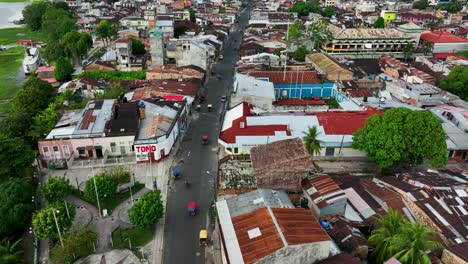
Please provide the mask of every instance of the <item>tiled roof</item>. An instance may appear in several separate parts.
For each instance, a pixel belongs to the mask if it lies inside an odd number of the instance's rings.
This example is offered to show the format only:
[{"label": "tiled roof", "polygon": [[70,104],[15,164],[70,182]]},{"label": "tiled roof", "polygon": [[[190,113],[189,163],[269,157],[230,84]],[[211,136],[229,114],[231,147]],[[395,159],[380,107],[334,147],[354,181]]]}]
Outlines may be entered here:
[{"label": "tiled roof", "polygon": [[282,140],[263,145],[256,146],[251,149],[251,159],[254,170],[258,170],[267,169],[276,165],[282,163],[299,159],[310,158],[310,156],[307,152],[300,138],[295,138],[291,139]]},{"label": "tiled roof", "polygon": [[134,95],[133,100],[138,100],[150,97],[150,93],[153,91],[157,91],[195,97],[197,91],[201,84],[201,81],[198,79],[193,79],[181,81],[168,79],[163,80],[153,80],[131,81],[121,81],[122,87],[126,89],[132,89],[141,87],[146,86],[146,87],[140,89],[136,89]]},{"label": "tiled roof", "polygon": [[452,245],[447,248],[447,250],[451,252],[463,260],[467,262],[468,262],[468,242],[463,242],[465,243],[456,244]]},{"label": "tiled roof", "polygon": [[403,215],[405,214],[404,210],[402,209],[406,207],[399,195],[393,192],[378,186],[372,181],[368,179],[364,179],[359,182],[360,183],[366,191],[379,198],[390,208],[396,210],[402,214]]},{"label": "tiled roof", "polygon": [[370,117],[375,114],[382,115],[382,112],[373,108],[369,107],[366,111],[340,111],[320,112],[316,114],[320,125],[323,126],[326,133],[327,134],[349,135],[353,133],[364,126],[366,120]]},{"label": "tiled roof", "polygon": [[326,241],[330,240],[327,234],[323,230],[321,226],[308,210],[302,209],[274,208],[271,209],[282,232],[289,246],[290,245],[295,245],[307,243],[312,243],[317,242]]},{"label": "tiled roof", "polygon": [[326,175],[318,176],[309,179],[303,180],[302,185],[303,189],[307,192],[313,202],[320,208],[327,206],[337,200],[346,199],[346,195],[344,192],[331,177]]},{"label": "tiled roof", "polygon": [[[283,247],[284,245],[267,208],[263,208],[252,212],[232,218],[232,221],[236,235],[240,248],[244,262],[245,263],[253,263]],[[258,228],[260,235],[249,239],[249,231],[255,229]]]},{"label": "tiled roof", "polygon": [[248,75],[258,78],[267,78],[271,82],[275,84],[283,84],[304,83],[308,83],[308,84],[312,83],[316,84],[321,82],[320,81],[317,76],[316,72],[312,71],[288,71],[285,73],[282,71],[253,71],[248,73]]},{"label": "tiled roof", "polygon": [[330,257],[317,263],[318,264],[361,264],[362,262],[356,257],[354,257],[347,253],[340,253],[340,254]]},{"label": "tiled roof", "polygon": [[443,31],[438,31],[430,32],[432,31],[428,31],[421,33],[421,40],[428,41],[434,43],[468,43],[468,39],[458,36],[454,35],[449,32]]}]

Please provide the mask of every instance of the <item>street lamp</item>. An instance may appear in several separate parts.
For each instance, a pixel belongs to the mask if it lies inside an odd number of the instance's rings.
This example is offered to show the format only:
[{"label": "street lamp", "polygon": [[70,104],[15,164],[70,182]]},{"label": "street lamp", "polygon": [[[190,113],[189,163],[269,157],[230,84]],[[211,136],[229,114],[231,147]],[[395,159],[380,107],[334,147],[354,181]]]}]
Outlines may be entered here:
[{"label": "street lamp", "polygon": [[58,233],[62,249],[64,248],[63,240],[61,235],[60,228],[58,224],[58,222],[56,216],[56,212],[59,213],[60,213],[60,211],[55,209],[56,208],[52,208],[52,211],[54,219]]}]

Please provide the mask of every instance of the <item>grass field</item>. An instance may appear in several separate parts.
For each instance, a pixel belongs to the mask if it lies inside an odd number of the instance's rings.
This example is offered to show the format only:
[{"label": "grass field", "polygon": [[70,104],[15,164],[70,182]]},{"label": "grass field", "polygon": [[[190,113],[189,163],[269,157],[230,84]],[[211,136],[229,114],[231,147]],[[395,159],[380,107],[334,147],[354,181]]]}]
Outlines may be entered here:
[{"label": "grass field", "polygon": [[18,40],[23,39],[31,39],[36,41],[40,41],[44,39],[41,32],[37,31],[32,31],[28,29],[25,27],[18,27],[16,28],[8,28],[0,29],[0,45],[3,45],[16,44]]},{"label": "grass field", "polygon": [[0,0],[0,3],[18,3],[25,2],[29,2],[29,0]]},{"label": "grass field", "polygon": [[[0,52],[0,100],[11,99],[17,90],[16,75],[18,70],[21,65],[23,57],[24,49],[20,47],[16,47]],[[5,106],[0,106],[0,110],[4,110]]]},{"label": "grass field", "polygon": [[[135,227],[125,230],[117,230],[112,233],[113,247],[116,248],[130,248],[131,243],[131,250],[145,245],[152,240],[154,231],[152,227],[146,228]],[[130,239],[130,244],[129,242]]]}]

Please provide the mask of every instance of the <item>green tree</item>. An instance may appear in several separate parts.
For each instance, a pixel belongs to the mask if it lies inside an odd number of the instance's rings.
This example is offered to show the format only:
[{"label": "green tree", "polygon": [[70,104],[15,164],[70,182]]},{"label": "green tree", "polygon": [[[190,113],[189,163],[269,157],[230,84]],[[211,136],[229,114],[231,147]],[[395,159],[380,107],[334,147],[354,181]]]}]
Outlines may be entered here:
[{"label": "green tree", "polygon": [[328,28],[328,22],[322,19],[312,24],[311,24],[308,31],[310,35],[314,42],[315,48],[320,48],[324,44],[329,41],[333,40],[333,36],[329,29]]},{"label": "green tree", "polygon": [[54,88],[47,82],[41,80],[35,77],[30,77],[21,87],[16,93],[11,102],[13,112],[21,112],[29,114],[32,117],[40,111],[47,108],[53,97]]},{"label": "green tree", "polygon": [[187,29],[187,27],[185,26],[179,26],[175,28],[174,32],[174,36],[175,38],[179,38],[180,36],[184,35]]},{"label": "green tree", "polygon": [[163,204],[161,200],[161,195],[159,190],[147,193],[140,197],[136,203],[132,207],[129,211],[129,216],[131,223],[137,226],[142,227],[146,227],[156,223],[162,217],[164,210]]},{"label": "green tree", "polygon": [[297,20],[293,23],[294,24],[289,25],[288,33],[287,35],[288,39],[287,39],[288,41],[292,39],[297,39],[301,38],[302,34],[302,32],[305,28],[304,24],[301,21]]},{"label": "green tree", "polygon": [[447,77],[443,77],[439,82],[439,87],[445,90],[458,96],[463,100],[468,101],[468,67],[456,66],[452,70]]},{"label": "green tree", "polygon": [[58,59],[62,57],[66,57],[66,54],[65,54],[63,45],[59,42],[55,41],[50,41],[44,49],[43,55],[45,59],[51,62],[53,61],[57,61]]},{"label": "green tree", "polygon": [[195,22],[196,22],[196,12],[193,8],[189,8],[189,13],[190,21]]},{"label": "green tree", "polygon": [[70,77],[74,70],[73,66],[68,58],[62,57],[60,57],[57,61],[55,67],[54,74],[57,81],[61,82],[70,80]]},{"label": "green tree", "polygon": [[321,150],[321,146],[320,146],[322,142],[318,139],[319,134],[320,136],[320,132],[317,131],[317,126],[312,126],[314,127],[309,127],[307,132],[303,132],[304,134],[303,140],[306,149],[309,153],[312,156],[316,154],[319,155]]},{"label": "green tree", "polygon": [[333,16],[334,14],[334,9],[332,7],[328,6],[328,7],[323,8],[321,13],[323,13],[321,14],[325,17],[329,17],[329,18]]},{"label": "green tree", "polygon": [[57,8],[51,5],[46,8],[46,10],[42,17],[42,31],[46,38],[48,43],[55,42],[59,41],[65,34],[75,29],[76,29],[76,21],[74,18],[70,17],[70,13],[60,8]]},{"label": "green tree", "polygon": [[281,52],[287,49],[283,48],[277,48],[273,50],[273,54],[279,56],[281,56]]},{"label": "green tree", "polygon": [[87,54],[87,52],[92,45],[92,39],[88,33],[80,33],[74,30],[65,34],[62,39],[61,44],[63,45],[65,53],[70,57],[73,57],[75,64],[80,65],[82,57]]},{"label": "green tree", "polygon": [[374,230],[368,240],[370,245],[375,248],[371,256],[372,263],[383,263],[393,257],[406,264],[430,264],[431,262],[425,251],[440,248],[440,244],[431,240],[436,234],[422,224],[409,222],[406,217],[394,210],[390,210],[384,215],[377,216],[377,222],[378,228]]},{"label": "green tree", "polygon": [[17,112],[13,111],[5,118],[0,121],[0,133],[10,138],[24,138],[24,142],[21,143],[31,146],[36,146],[30,138],[25,135],[27,135],[32,124],[33,120],[30,113],[21,112]]},{"label": "green tree", "polygon": [[0,243],[0,263],[5,264],[14,264],[23,263],[22,254],[22,250],[21,252],[20,247],[21,239],[18,240],[12,243],[11,242],[11,241],[6,238],[4,238]]},{"label": "green tree", "polygon": [[417,49],[417,51],[423,53],[425,55],[430,55],[432,53],[433,49],[433,43],[426,41],[427,42],[423,42]]},{"label": "green tree", "polygon": [[42,186],[39,190],[41,196],[46,199],[48,203],[61,202],[62,202],[64,198],[70,194],[71,194],[72,190],[72,188],[68,179],[66,178],[52,176],[48,178],[46,184]]},{"label": "green tree", "polygon": [[20,235],[30,220],[32,209],[32,205],[31,201],[32,197],[32,185],[21,179],[9,179],[0,184],[0,237],[6,237],[14,235]]},{"label": "green tree", "polygon": [[220,14],[222,14],[226,12],[224,7],[219,7],[218,12]]},{"label": "green tree", "polygon": [[125,90],[123,89],[119,83],[114,83],[111,87],[103,91],[105,92],[101,93],[95,93],[94,95],[96,99],[117,99],[125,93]]},{"label": "green tree", "polygon": [[[37,213],[33,215],[32,224],[34,233],[38,238],[43,239],[51,238],[54,239],[59,238],[58,236],[57,223],[62,235],[71,227],[75,213],[75,206],[68,206],[68,211],[70,215],[69,219],[67,213],[64,203],[53,203],[46,208],[41,210]],[[54,209],[55,211],[56,224],[54,217]]]},{"label": "green tree", "polygon": [[47,108],[36,115],[33,119],[33,123],[28,134],[30,138],[36,141],[43,139],[45,135],[49,133],[55,126],[58,120],[56,109],[56,103],[51,103]]},{"label": "green tree", "polygon": [[93,243],[97,243],[97,235],[89,229],[77,229],[73,228],[63,236],[64,247],[62,248],[60,244],[56,244],[51,251],[51,259],[54,264],[70,264],[74,262],[78,259],[86,256],[94,251],[93,247]]},{"label": "green tree", "polygon": [[300,45],[293,54],[292,57],[297,61],[305,61],[305,56],[310,53],[304,45]]},{"label": "green tree", "polygon": [[377,222],[378,228],[372,231],[371,235],[368,240],[369,244],[373,246],[374,250],[372,254],[372,258],[375,263],[383,263],[392,257],[396,253],[396,249],[392,248],[392,242],[396,235],[397,235],[401,232],[401,228],[409,221],[397,211],[393,210],[389,210],[386,214],[377,216]]},{"label": "green tree", "polygon": [[374,22],[373,27],[376,28],[384,28],[385,26],[385,22],[383,17],[380,17]]},{"label": "green tree", "polygon": [[20,178],[26,176],[32,172],[32,164],[35,158],[35,153],[30,146],[26,144],[22,138],[12,138],[5,135],[0,135],[0,178],[4,179],[8,177],[16,177]]},{"label": "green tree", "polygon": [[448,3],[436,5],[436,9],[440,9],[445,10],[450,13],[454,13],[458,12],[462,10],[462,6],[461,3],[456,0],[452,0]]},{"label": "green tree", "polygon": [[35,31],[40,30],[42,25],[42,17],[45,12],[50,5],[51,5],[48,1],[42,0],[40,1],[33,1],[23,9],[22,13],[25,20],[26,25],[32,30]]},{"label": "green tree", "polygon": [[326,101],[326,102],[330,108],[335,109],[339,108],[339,104],[337,100],[334,98],[332,97],[327,100]]},{"label": "green tree", "polygon": [[298,17],[308,16],[310,12],[316,13],[320,13],[321,9],[320,8],[320,1],[318,0],[309,0],[305,2],[301,1],[299,1],[295,2],[291,8],[287,11],[298,13]]},{"label": "green tree", "polygon": [[56,2],[52,4],[54,5],[54,7],[58,9],[61,9],[70,13],[71,10],[69,6],[66,2]]},{"label": "green tree", "polygon": [[414,111],[404,108],[397,108],[386,111],[383,115],[374,115],[367,120],[363,128],[356,131],[353,135],[353,148],[366,151],[369,159],[375,162],[383,169],[390,168],[400,164],[421,164],[424,160],[428,160],[431,166],[438,167],[445,165],[447,162],[447,148],[445,140],[445,134],[438,119],[428,111]]},{"label": "green tree", "polygon": [[132,43],[132,53],[135,55],[142,55],[146,53],[146,49],[144,44],[141,40],[133,38],[130,38],[130,39]]},{"label": "green tree", "polygon": [[106,46],[107,45],[109,44],[111,39],[116,35],[117,35],[117,31],[115,27],[108,22],[110,21],[105,20],[101,20],[98,25],[97,28],[96,32],[97,36],[103,40]]},{"label": "green tree", "polygon": [[426,9],[429,5],[428,0],[417,0],[419,1],[414,1],[412,6],[414,9],[418,9],[422,10]]},{"label": "green tree", "polygon": [[95,187],[96,184],[99,199],[104,199],[104,198],[113,196],[117,190],[118,184],[112,177],[108,177],[104,174],[99,174],[94,176],[88,180],[86,182],[84,193],[84,198],[89,201],[93,201],[93,202],[97,201]]},{"label": "green tree", "polygon": [[442,247],[439,243],[432,240],[436,235],[434,231],[428,228],[424,225],[420,223],[407,223],[401,228],[401,232],[394,237],[391,244],[391,248],[397,252],[393,256],[402,263],[409,264],[432,264],[431,260],[425,252]]},{"label": "green tree", "polygon": [[406,45],[403,49],[403,53],[405,60],[409,60],[410,59],[414,56],[415,48],[413,43],[411,42],[407,44]]}]

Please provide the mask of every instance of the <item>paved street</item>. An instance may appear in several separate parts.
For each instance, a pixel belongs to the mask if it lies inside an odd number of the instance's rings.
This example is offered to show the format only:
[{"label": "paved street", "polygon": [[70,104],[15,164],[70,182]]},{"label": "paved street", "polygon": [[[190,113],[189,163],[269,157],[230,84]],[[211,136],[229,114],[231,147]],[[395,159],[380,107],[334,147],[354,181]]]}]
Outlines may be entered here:
[{"label": "paved street", "polygon": [[[217,141],[224,104],[220,100],[223,95],[227,95],[228,88],[232,85],[232,81],[234,65],[237,60],[237,49],[241,41],[240,29],[244,28],[248,21],[248,8],[243,8],[241,12],[239,23],[234,28],[222,51],[224,59],[213,65],[212,70],[215,76],[210,76],[207,84],[206,95],[207,99],[200,113],[194,111],[192,123],[183,140],[176,158],[179,162],[177,166],[182,170],[181,180],[172,181],[168,195],[164,241],[164,263],[205,263],[205,249],[198,244],[198,237],[200,229],[207,229],[207,220],[211,213],[211,205],[215,197],[214,191],[217,169],[217,157],[218,145]],[[197,216],[188,216],[187,209],[188,202],[194,200],[197,204]],[[209,141],[208,145],[202,145],[201,140],[202,135],[209,135]],[[207,112],[205,104],[213,104],[213,112]],[[189,179],[191,185],[187,188],[184,183],[184,179]],[[220,78],[215,77],[219,74]]]}]

